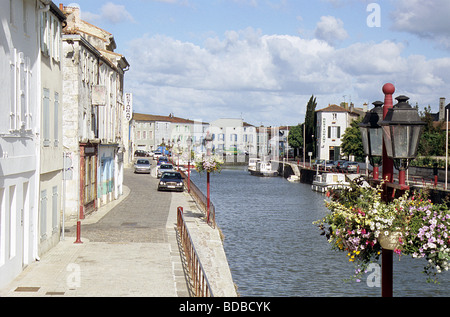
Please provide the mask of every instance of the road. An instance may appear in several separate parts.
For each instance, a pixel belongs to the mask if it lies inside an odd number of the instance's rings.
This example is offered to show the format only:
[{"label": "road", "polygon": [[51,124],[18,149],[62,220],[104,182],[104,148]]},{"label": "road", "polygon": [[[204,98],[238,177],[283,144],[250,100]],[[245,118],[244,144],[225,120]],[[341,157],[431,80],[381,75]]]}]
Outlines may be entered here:
[{"label": "road", "polygon": [[[168,243],[166,227],[172,195],[178,193],[166,192],[157,192],[158,179],[155,178],[148,174],[134,174],[131,169],[125,169],[124,174],[124,184],[130,188],[130,194],[125,200],[113,209],[95,224],[83,225],[82,230],[82,236],[88,239],[92,242],[131,242]],[[76,234],[76,228],[72,227],[66,235]]]}]

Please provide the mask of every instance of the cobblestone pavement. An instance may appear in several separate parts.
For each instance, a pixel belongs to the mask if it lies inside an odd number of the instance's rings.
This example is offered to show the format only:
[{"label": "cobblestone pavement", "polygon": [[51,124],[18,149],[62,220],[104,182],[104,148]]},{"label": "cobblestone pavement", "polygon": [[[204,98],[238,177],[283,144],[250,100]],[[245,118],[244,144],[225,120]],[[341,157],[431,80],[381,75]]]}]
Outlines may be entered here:
[{"label": "cobblestone pavement", "polygon": [[124,181],[127,196],[109,204],[88,216],[81,223],[81,244],[74,244],[76,237],[76,226],[72,226],[68,223],[66,227],[65,239],[41,257],[41,259],[31,264],[12,282],[5,288],[0,290],[0,297],[19,297],[70,296],[74,297],[137,296],[160,297],[184,297],[190,295],[188,289],[178,246],[176,231],[174,227],[176,220],[176,208],[171,203],[172,198],[186,200],[183,193],[157,192],[158,180],[151,175],[143,174],[134,174],[131,169],[125,169],[124,174]]},{"label": "cobblestone pavement", "polygon": [[[124,182],[130,189],[130,193],[128,197],[104,216],[101,220],[96,223],[82,226],[82,236],[93,242],[137,242],[168,243],[166,227],[172,195],[178,193],[166,192],[157,192],[158,179],[146,174],[134,174],[131,169],[125,169],[124,174]],[[66,235],[74,236],[76,232],[76,227],[66,228]]]}]

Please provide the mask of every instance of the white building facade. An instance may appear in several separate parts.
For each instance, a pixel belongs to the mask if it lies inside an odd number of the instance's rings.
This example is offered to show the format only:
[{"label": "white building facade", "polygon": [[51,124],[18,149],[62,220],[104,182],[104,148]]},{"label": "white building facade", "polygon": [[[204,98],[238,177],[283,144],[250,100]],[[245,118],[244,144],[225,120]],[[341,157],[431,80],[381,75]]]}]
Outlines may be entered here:
[{"label": "white building facade", "polygon": [[43,96],[41,88],[41,75],[40,34],[41,24],[40,19],[41,13],[50,10],[50,1],[40,1],[32,0],[14,1],[0,0],[0,20],[3,27],[0,33],[0,90],[0,110],[3,115],[0,118],[0,287],[4,286],[12,280],[22,271],[24,267],[38,258],[39,234],[39,210],[40,130],[40,107]]},{"label": "white building facade", "polygon": [[41,101],[40,126],[41,124],[40,151],[39,215],[39,255],[43,254],[59,242],[61,234],[61,216],[62,206],[61,202],[63,195],[62,191],[63,159],[62,124],[62,113],[63,89],[62,81],[63,67],[61,57],[61,34],[62,28],[65,23],[65,16],[53,2],[48,10],[42,10],[39,17],[41,25],[40,32],[41,43],[40,47],[41,67],[41,90],[42,96]]},{"label": "white building facade", "polygon": [[257,129],[253,126],[246,123],[241,119],[223,118],[211,122],[209,131],[213,139],[213,153],[218,155],[225,154],[227,161],[234,161],[235,154],[238,162],[245,162],[245,155],[249,155],[256,156],[258,148],[257,145]]},{"label": "white building facade", "polygon": [[317,159],[332,160],[336,160],[340,159],[342,154],[341,151],[342,137],[346,130],[349,126],[354,117],[350,111],[342,107],[335,105],[329,105],[328,107],[316,111],[317,119],[317,127],[316,131],[317,135]]}]

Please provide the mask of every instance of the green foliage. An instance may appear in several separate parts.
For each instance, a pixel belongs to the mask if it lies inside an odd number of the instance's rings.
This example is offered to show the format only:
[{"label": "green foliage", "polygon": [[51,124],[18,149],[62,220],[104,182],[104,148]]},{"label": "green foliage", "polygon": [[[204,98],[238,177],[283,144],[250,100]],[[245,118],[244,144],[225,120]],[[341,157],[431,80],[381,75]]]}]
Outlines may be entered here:
[{"label": "green foliage", "polygon": [[297,149],[302,148],[303,148],[303,125],[300,125],[300,124],[291,128],[290,127],[289,135],[289,139],[288,137],[289,142],[289,146],[290,146]]},{"label": "green foliage", "polygon": [[313,94],[308,102],[305,117],[305,126],[306,132],[305,134],[306,152],[313,152],[313,156],[315,156],[315,144],[314,140],[313,135],[316,135],[315,130],[315,111],[317,104],[316,99]]},{"label": "green foliage", "polygon": [[343,136],[342,141],[341,148],[344,155],[348,156],[352,155],[355,156],[355,160],[360,161],[364,160],[364,152],[362,142],[362,138],[361,133],[359,128],[359,124],[363,118],[361,118],[352,122],[350,127],[347,128]]}]

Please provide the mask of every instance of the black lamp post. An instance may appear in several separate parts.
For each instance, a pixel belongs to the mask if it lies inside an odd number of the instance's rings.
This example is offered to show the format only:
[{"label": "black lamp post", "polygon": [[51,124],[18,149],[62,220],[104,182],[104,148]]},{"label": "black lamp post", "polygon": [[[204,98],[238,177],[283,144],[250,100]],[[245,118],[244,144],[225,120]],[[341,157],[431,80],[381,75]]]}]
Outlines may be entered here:
[{"label": "black lamp post", "polygon": [[388,157],[394,160],[394,165],[399,171],[399,184],[404,187],[406,186],[405,181],[405,171],[408,167],[409,160],[414,159],[417,155],[418,144],[424,127],[426,123],[421,120],[416,109],[412,108],[410,104],[407,102],[409,98],[403,95],[396,98],[398,102],[393,108],[389,109],[384,119],[380,124],[383,130],[384,143]]},{"label": "black lamp post", "polygon": [[369,157],[370,162],[373,167],[373,178],[378,181],[379,175],[379,164],[381,163],[383,154],[383,138],[382,129],[380,123],[383,119],[383,102],[377,101],[372,104],[376,107],[367,113],[365,117],[359,126],[362,136],[362,141],[365,155]]},{"label": "black lamp post", "polygon": [[[389,83],[383,86],[383,91],[385,95],[384,107],[381,107],[382,102],[374,102],[375,108],[368,113],[360,126],[365,154],[369,156],[374,167],[374,178],[376,162],[383,162],[383,179],[392,183],[393,175],[392,162],[399,171],[399,179],[400,189],[406,189],[405,178],[405,171],[408,166],[408,161],[416,157],[420,137],[425,123],[420,119],[417,109],[412,108],[407,101],[409,98],[405,96],[400,96],[395,99],[399,102],[394,106],[392,104],[392,95],[395,91],[395,87]],[[392,256],[392,250],[382,249],[382,297],[392,297],[393,279]]]}]

